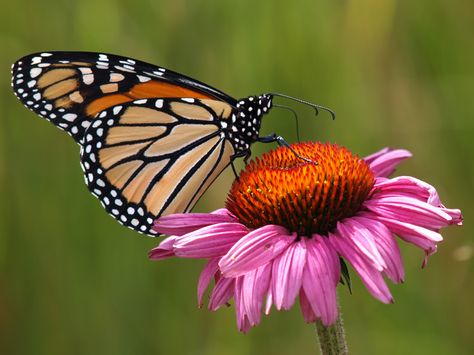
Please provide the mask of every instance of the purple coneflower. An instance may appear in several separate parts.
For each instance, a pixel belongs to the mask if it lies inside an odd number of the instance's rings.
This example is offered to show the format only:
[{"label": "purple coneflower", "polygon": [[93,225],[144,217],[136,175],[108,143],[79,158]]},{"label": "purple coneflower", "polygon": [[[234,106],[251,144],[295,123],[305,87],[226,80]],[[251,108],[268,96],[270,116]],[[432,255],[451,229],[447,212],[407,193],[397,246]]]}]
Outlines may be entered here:
[{"label": "purple coneflower", "polygon": [[317,164],[302,159],[286,148],[279,148],[248,164],[233,185],[227,199],[226,208],[209,213],[196,213],[169,215],[156,220],[154,230],[171,236],[150,252],[150,258],[157,260],[173,256],[208,259],[198,282],[198,303],[202,304],[203,296],[212,279],[216,281],[209,298],[209,310],[216,310],[234,298],[238,328],[245,332],[260,322],[262,313],[269,314],[272,305],[278,310],[291,308],[298,296],[304,319],[309,323],[319,319],[326,326],[333,324],[338,316],[336,287],[341,278],[341,258],[350,264],[373,296],[385,304],[394,301],[383,276],[396,283],[403,281],[404,271],[396,236],[423,249],[425,253],[424,266],[442,238],[438,231],[445,226],[462,223],[462,215],[459,209],[448,209],[443,206],[434,187],[413,177],[404,176],[388,179],[399,162],[411,156],[408,151],[384,149],[362,160],[341,146],[319,143],[292,144],[293,151]]}]

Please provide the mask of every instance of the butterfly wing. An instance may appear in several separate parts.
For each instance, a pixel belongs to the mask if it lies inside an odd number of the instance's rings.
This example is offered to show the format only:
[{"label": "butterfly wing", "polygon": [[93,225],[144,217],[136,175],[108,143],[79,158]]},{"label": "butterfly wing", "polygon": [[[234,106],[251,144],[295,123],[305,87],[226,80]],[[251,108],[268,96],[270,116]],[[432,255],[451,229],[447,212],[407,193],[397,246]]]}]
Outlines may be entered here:
[{"label": "butterfly wing", "polygon": [[162,215],[189,211],[211,183],[231,161],[234,154],[234,148],[221,130],[229,121],[237,101],[220,91],[200,82],[169,70],[136,60],[114,55],[83,52],[51,52],[33,54],[20,59],[12,66],[12,86],[15,94],[28,108],[70,134],[81,146],[81,162],[89,190],[99,199],[106,210],[121,223],[142,233],[153,234],[151,228],[154,219]]},{"label": "butterfly wing", "polygon": [[106,210],[121,223],[142,233],[153,234],[151,229],[154,219],[162,215],[185,212],[191,209],[210,184],[231,161],[234,151],[232,144],[225,137],[221,129],[222,123],[231,118],[232,106],[222,101],[211,99],[177,98],[163,98],[158,99],[142,99],[124,103],[107,109],[99,113],[96,119],[87,130],[81,152],[81,161],[85,174],[86,182],[91,192],[99,199]]},{"label": "butterfly wing", "polygon": [[237,103],[234,99],[220,91],[198,81],[164,68],[129,58],[108,54],[84,52],[43,52],[26,56],[17,61],[12,67],[12,86],[15,94],[28,108],[70,134],[78,143],[82,142],[86,130],[99,112],[116,105],[140,99],[153,98],[183,97],[201,99],[211,99],[228,103],[233,107]]}]

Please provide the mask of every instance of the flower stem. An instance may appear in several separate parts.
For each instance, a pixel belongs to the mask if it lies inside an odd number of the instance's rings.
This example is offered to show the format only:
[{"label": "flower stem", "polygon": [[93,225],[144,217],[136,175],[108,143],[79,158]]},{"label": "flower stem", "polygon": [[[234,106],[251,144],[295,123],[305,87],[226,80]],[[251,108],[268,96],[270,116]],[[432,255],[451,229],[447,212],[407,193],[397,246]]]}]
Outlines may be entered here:
[{"label": "flower stem", "polygon": [[345,333],[341,316],[341,312],[339,310],[339,315],[336,321],[333,325],[329,326],[324,326],[320,320],[316,320],[316,327],[317,337],[319,341],[319,346],[321,355],[335,355],[348,354],[348,350],[345,338]]}]

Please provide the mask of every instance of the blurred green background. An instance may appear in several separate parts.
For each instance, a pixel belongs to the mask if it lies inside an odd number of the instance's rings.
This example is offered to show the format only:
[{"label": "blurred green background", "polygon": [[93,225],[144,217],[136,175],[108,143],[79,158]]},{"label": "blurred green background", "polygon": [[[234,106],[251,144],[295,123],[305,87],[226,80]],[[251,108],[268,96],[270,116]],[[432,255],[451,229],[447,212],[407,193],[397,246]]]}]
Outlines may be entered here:
[{"label": "blurred green background", "polygon": [[[425,270],[420,270],[423,254],[413,246],[401,245],[406,269],[406,284],[390,286],[397,303],[384,306],[370,296],[354,274],[354,295],[339,287],[349,346],[353,354],[471,354],[474,350],[473,263],[474,123],[474,2],[467,0],[396,1],[392,0],[328,1],[191,1],[179,0],[31,1],[3,1],[0,5],[0,336],[0,354],[263,354],[316,353],[313,326],[304,323],[297,306],[289,312],[274,312],[245,336],[236,330],[233,306],[214,313],[196,308],[196,285],[202,262],[186,260],[149,261],[146,254],[159,240],[142,237],[116,223],[86,190],[79,164],[78,148],[68,136],[22,107],[10,90],[10,64],[30,52],[50,50],[83,50],[115,53],[161,65],[199,79],[237,97],[269,91],[277,91],[326,105],[336,110],[338,117],[333,123],[326,114],[315,118],[309,108],[298,106],[302,139],[337,142],[364,156],[386,146],[407,148],[415,155],[396,172],[416,176],[437,187],[446,206],[462,208],[466,221],[464,227],[444,230],[445,239]],[[213,185],[194,211],[207,211],[221,207],[234,175],[227,170]],[[262,132],[280,131],[290,141],[296,140],[293,118],[287,112],[275,110],[266,118]],[[271,145],[254,145],[255,155],[270,149]]]}]

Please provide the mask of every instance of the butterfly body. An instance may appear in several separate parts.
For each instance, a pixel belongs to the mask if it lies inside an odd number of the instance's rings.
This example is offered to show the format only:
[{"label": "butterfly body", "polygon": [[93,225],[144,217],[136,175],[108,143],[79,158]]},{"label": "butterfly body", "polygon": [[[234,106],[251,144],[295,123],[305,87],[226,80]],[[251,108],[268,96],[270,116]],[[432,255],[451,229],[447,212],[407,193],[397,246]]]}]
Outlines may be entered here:
[{"label": "butterfly body", "polygon": [[154,234],[152,228],[153,222],[158,216],[189,211],[212,182],[235,158],[250,155],[250,145],[259,139],[261,119],[272,107],[272,95],[264,94],[237,100],[210,86],[167,69],[136,60],[109,54],[82,52],[49,52],[29,55],[16,62],[12,68],[12,86],[15,94],[28,108],[70,134],[80,146],[82,166],[88,188],[100,201],[104,208],[121,223],[141,233]]}]

